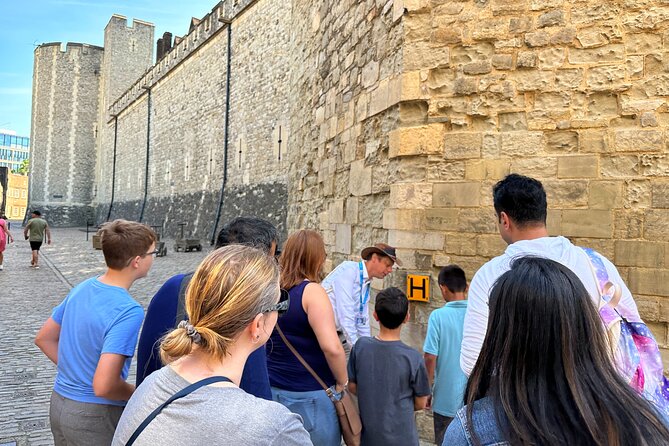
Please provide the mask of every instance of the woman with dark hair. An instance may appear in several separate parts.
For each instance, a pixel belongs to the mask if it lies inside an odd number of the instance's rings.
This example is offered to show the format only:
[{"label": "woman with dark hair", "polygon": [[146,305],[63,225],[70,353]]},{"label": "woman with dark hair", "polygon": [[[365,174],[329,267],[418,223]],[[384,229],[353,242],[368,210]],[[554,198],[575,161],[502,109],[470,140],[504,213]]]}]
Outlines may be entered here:
[{"label": "woman with dark hair", "polygon": [[[345,354],[336,332],[333,308],[325,291],[319,283],[321,272],[326,256],[323,238],[314,230],[301,230],[288,237],[280,258],[281,274],[281,287],[289,291],[291,304],[288,311],[277,324],[287,339],[320,378],[338,395],[345,390],[348,380]],[[313,443],[320,446],[339,446],[341,442],[340,428],[334,405],[322,387],[290,350],[275,329],[267,348],[267,362],[273,398],[301,417]]]},{"label": "woman with dark hair", "polygon": [[612,353],[599,315],[582,283],[569,269],[553,260],[525,256],[514,261],[512,268],[498,279],[490,293],[490,316],[481,353],[469,379],[465,396],[466,407],[460,410],[446,433],[443,446],[501,444],[524,445],[636,445],[656,446],[669,444],[669,431],[653,406],[639,395],[619,377],[611,359]]}]

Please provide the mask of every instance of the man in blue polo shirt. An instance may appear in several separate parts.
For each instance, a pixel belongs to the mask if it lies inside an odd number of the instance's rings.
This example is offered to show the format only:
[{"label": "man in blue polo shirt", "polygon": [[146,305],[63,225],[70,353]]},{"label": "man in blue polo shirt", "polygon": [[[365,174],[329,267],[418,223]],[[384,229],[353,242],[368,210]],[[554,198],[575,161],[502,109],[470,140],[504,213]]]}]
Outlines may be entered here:
[{"label": "man in blue polo shirt", "polygon": [[[160,339],[168,332],[175,328],[180,321],[187,318],[185,311],[185,289],[193,273],[177,275],[169,279],[153,297],[148,307],[141,333],[139,338],[136,385],[139,386],[144,379],[154,371],[162,367],[159,351]],[[263,249],[270,255],[275,255],[278,240],[276,228],[270,223],[258,218],[238,217],[223,227],[217,237],[216,248],[232,244],[241,244],[253,246]],[[248,357],[241,380],[240,386],[244,391],[257,397],[272,400],[267,368],[265,347],[257,349]]]},{"label": "man in blue polo shirt", "polygon": [[467,378],[460,368],[460,356],[463,333],[464,319],[467,307],[467,303],[465,295],[467,284],[464,271],[456,265],[450,265],[443,268],[440,272],[438,281],[442,295],[447,304],[443,307],[432,312],[429,318],[426,339],[423,347],[426,366],[430,382],[433,386],[432,406],[434,422],[435,439],[436,445],[442,445],[445,431],[458,410],[463,406],[463,399]]}]

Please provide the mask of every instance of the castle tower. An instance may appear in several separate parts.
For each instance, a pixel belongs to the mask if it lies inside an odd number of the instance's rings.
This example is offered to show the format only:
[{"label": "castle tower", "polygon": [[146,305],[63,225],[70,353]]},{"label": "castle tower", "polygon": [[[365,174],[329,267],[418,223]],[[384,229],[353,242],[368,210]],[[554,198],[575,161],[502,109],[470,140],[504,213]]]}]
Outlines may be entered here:
[{"label": "castle tower", "polygon": [[115,125],[114,119],[109,112],[109,107],[153,65],[154,29],[154,24],[134,19],[130,27],[125,16],[113,15],[105,28],[104,39],[104,55],[101,69],[100,102],[98,125],[100,131],[97,143],[97,165],[95,171],[95,195],[92,199],[98,207],[98,219],[105,219],[111,198],[113,153]]},{"label": "castle tower", "polygon": [[44,209],[50,222],[56,225],[66,226],[84,224],[91,214],[92,184],[95,162],[96,125],[99,109],[98,93],[100,84],[100,69],[103,57],[103,48],[75,43],[68,43],[63,51],[61,43],[48,43],[36,47],[34,59],[31,146],[31,170],[30,207]]}]

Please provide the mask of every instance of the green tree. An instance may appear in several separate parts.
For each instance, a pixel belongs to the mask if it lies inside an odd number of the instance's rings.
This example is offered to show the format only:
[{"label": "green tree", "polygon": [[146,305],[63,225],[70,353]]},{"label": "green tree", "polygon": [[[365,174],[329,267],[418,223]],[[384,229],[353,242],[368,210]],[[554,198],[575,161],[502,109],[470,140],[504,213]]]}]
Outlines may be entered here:
[{"label": "green tree", "polygon": [[18,169],[16,169],[12,170],[12,173],[23,175],[28,175],[29,173],[29,159],[24,159]]}]

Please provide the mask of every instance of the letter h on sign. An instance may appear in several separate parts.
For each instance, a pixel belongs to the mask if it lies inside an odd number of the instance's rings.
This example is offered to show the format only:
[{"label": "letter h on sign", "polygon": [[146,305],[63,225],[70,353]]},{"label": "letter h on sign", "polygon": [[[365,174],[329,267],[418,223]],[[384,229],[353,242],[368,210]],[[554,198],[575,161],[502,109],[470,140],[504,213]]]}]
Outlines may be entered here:
[{"label": "letter h on sign", "polygon": [[430,288],[430,275],[407,274],[407,296],[410,301],[429,302]]}]

